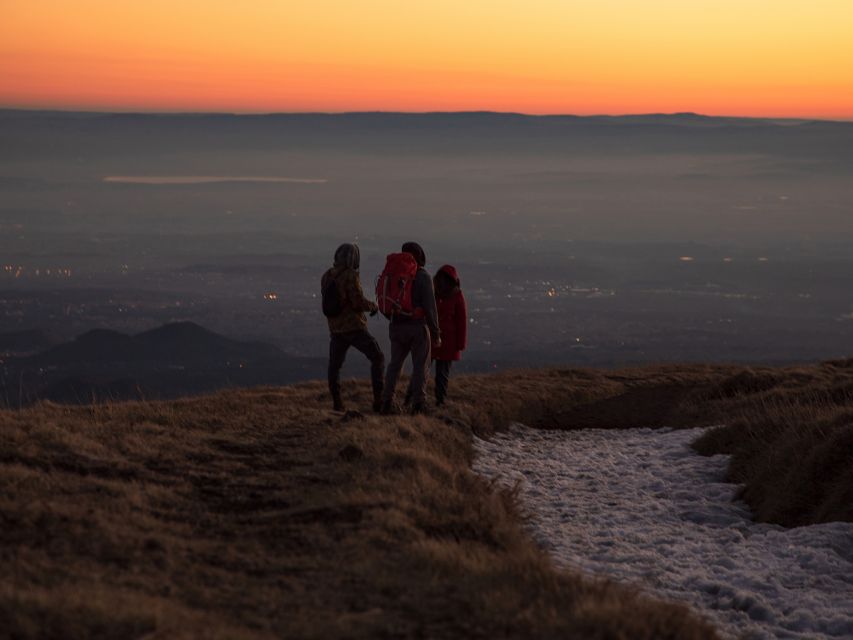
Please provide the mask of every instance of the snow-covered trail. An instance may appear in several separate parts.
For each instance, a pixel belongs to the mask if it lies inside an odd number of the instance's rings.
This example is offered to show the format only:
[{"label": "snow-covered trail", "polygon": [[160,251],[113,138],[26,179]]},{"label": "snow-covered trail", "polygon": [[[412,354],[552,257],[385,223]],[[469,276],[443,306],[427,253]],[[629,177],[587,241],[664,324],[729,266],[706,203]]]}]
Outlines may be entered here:
[{"label": "snow-covered trail", "polygon": [[530,526],[535,539],[563,566],[637,585],[664,598],[686,602],[717,625],[723,634],[746,638],[853,638],[853,523],[835,523],[790,529],[752,522],[747,505],[732,500],[737,487],[724,481],[728,456],[701,457],[688,446],[703,430],[610,430],[544,431],[519,426],[488,441],[476,440],[475,472],[512,484],[521,482],[521,497],[532,518]]}]

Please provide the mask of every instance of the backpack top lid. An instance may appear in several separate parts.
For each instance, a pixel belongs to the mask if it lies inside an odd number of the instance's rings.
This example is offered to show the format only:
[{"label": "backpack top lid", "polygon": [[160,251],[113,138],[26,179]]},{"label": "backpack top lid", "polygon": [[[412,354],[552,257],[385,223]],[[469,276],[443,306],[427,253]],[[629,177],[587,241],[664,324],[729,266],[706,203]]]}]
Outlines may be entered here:
[{"label": "backpack top lid", "polygon": [[418,267],[418,263],[415,256],[409,252],[400,252],[398,253],[392,253],[387,255],[385,269],[392,267],[407,270],[416,271]]},{"label": "backpack top lid", "polygon": [[377,282],[376,291],[376,298],[379,309],[387,318],[395,315],[411,315],[413,311],[412,294],[413,282],[417,273],[418,265],[414,256],[407,252],[388,254],[385,267]]}]

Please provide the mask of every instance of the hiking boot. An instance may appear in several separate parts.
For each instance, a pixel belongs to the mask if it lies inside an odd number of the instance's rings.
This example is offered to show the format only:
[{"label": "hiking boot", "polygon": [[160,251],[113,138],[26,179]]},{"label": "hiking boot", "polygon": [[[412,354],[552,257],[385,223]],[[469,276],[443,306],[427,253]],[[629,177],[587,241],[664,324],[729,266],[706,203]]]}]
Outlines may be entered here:
[{"label": "hiking boot", "polygon": [[343,412],[347,409],[346,408],[340,396],[333,396],[333,410]]}]

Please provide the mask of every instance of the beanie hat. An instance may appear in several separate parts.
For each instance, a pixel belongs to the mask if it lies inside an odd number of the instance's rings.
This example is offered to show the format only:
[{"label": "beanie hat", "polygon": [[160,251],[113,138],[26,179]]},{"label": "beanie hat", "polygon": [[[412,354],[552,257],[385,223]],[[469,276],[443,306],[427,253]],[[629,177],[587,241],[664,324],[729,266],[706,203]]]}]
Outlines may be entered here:
[{"label": "beanie hat", "polygon": [[415,259],[419,267],[424,267],[426,262],[426,257],[423,249],[417,242],[407,242],[402,245],[402,252],[411,254]]}]

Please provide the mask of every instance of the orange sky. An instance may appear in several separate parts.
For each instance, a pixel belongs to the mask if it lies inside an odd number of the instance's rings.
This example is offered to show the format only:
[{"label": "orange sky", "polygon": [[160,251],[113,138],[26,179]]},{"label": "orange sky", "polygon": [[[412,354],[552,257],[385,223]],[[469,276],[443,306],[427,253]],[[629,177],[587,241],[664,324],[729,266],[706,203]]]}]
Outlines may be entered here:
[{"label": "orange sky", "polygon": [[853,0],[542,0],[433,0],[415,3],[398,0],[320,0],[292,2],[265,0],[0,0],[0,106],[121,110],[185,110],[246,112],[384,110],[488,110],[536,113],[632,113],[693,111],[712,114],[840,118],[853,119]]}]

